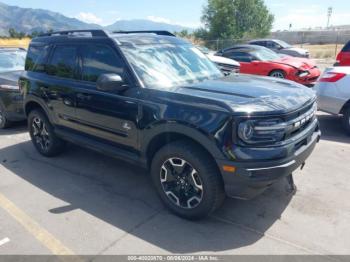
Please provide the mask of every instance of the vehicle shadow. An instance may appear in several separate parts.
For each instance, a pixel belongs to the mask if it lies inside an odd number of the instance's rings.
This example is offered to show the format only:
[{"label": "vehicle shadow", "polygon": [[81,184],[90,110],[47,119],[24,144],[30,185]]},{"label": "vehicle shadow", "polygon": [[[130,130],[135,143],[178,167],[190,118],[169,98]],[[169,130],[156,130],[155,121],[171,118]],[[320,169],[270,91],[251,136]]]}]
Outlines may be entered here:
[{"label": "vehicle shadow", "polygon": [[26,121],[23,121],[19,122],[14,122],[11,127],[10,127],[6,129],[0,129],[0,136],[7,135],[13,135],[27,132],[27,128]]},{"label": "vehicle shadow", "polygon": [[319,112],[318,114],[318,118],[320,123],[320,127],[322,132],[322,136],[321,139],[331,141],[345,143],[350,143],[350,136],[347,135],[343,127],[342,126],[342,121],[341,116],[336,116],[324,113]]},{"label": "vehicle shadow", "polygon": [[[0,163],[14,174],[30,183],[41,190],[69,204],[61,206],[53,206],[47,209],[48,216],[67,214],[78,209],[90,214],[96,218],[111,225],[119,231],[126,232],[163,250],[178,254],[200,252],[209,252],[230,250],[250,245],[258,241],[271,226],[278,220],[290,201],[292,196],[285,191],[286,182],[284,180],[272,187],[262,195],[251,201],[228,199],[222,208],[208,218],[201,221],[192,222],[181,219],[169,213],[160,202],[150,181],[147,171],[130,165],[118,160],[75,146],[69,146],[67,152],[53,159],[44,158],[35,151],[30,141],[25,141],[0,150]],[[68,222],[64,226],[66,231],[75,229]],[[26,201],[35,201],[34,197],[26,196]],[[87,241],[92,238],[86,236],[79,241]],[[113,244],[106,252],[113,253]],[[97,239],[98,235],[91,237]]]}]

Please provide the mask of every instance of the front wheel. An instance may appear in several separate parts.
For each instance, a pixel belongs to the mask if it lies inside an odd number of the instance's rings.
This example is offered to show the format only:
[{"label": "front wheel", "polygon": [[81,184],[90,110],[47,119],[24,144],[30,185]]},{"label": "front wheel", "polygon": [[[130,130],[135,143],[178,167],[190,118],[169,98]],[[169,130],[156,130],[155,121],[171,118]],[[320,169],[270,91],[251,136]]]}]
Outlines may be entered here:
[{"label": "front wheel", "polygon": [[29,131],[33,144],[40,154],[47,157],[51,157],[55,156],[59,154],[63,151],[65,144],[66,143],[55,135],[53,127],[44,113],[40,110],[34,110],[30,112],[28,119],[28,125]]},{"label": "front wheel", "polygon": [[279,78],[281,79],[285,79],[286,77],[286,75],[284,71],[280,70],[276,70],[272,71],[269,75],[271,77]]},{"label": "front wheel", "polygon": [[207,153],[195,144],[187,141],[177,141],[165,146],[157,152],[152,162],[151,173],[153,181],[160,196],[165,205],[174,213],[179,216],[188,219],[200,219],[205,217],[222,205],[225,196],[223,182],[215,162]]}]

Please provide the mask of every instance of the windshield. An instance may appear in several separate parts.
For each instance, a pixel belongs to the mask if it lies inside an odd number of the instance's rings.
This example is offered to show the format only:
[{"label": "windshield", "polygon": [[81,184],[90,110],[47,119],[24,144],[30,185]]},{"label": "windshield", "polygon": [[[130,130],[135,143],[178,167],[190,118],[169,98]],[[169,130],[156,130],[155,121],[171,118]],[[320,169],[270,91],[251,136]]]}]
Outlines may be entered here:
[{"label": "windshield", "polygon": [[26,52],[24,51],[14,50],[16,51],[0,51],[0,73],[15,71],[24,70],[24,66],[26,54]]},{"label": "windshield", "polygon": [[261,61],[271,61],[275,60],[280,59],[280,56],[276,53],[268,49],[259,49],[261,50],[254,51],[250,53]]},{"label": "windshield", "polygon": [[164,88],[176,86],[179,86],[209,79],[216,79],[223,76],[219,69],[200,51],[191,45],[183,44],[157,44],[135,45],[130,44],[126,45],[122,45],[121,47],[127,59],[146,86],[158,88]]},{"label": "windshield", "polygon": [[279,44],[282,48],[287,48],[291,47],[291,45],[281,40],[275,40],[275,42]]}]

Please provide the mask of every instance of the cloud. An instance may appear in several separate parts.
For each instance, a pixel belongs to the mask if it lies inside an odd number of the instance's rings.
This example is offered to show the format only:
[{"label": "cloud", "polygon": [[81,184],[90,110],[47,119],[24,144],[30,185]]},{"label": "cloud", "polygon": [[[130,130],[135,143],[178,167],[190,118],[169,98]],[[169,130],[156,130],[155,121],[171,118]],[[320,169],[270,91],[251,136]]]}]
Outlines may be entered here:
[{"label": "cloud", "polygon": [[89,23],[99,24],[103,24],[103,20],[95,15],[95,14],[87,12],[80,12],[79,14],[74,17],[84,22]]},{"label": "cloud", "polygon": [[202,25],[198,22],[199,23],[193,22],[188,22],[190,23],[182,22],[173,21],[171,20],[166,18],[154,16],[147,16],[147,19],[154,22],[163,23],[171,24],[175,25],[179,25],[184,27],[197,28],[201,26]]}]

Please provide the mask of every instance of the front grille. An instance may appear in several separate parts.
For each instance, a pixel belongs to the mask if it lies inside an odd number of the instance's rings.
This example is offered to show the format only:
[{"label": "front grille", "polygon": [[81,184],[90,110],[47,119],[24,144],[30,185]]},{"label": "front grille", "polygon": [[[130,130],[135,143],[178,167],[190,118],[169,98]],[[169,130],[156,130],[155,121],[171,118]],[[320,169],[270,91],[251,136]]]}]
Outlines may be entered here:
[{"label": "front grille", "polygon": [[286,124],[286,129],[285,140],[286,140],[293,137],[297,135],[301,132],[309,127],[309,125],[313,123],[316,117],[317,104],[313,102],[313,104],[302,110],[293,115],[295,116],[295,117],[289,120]]}]

